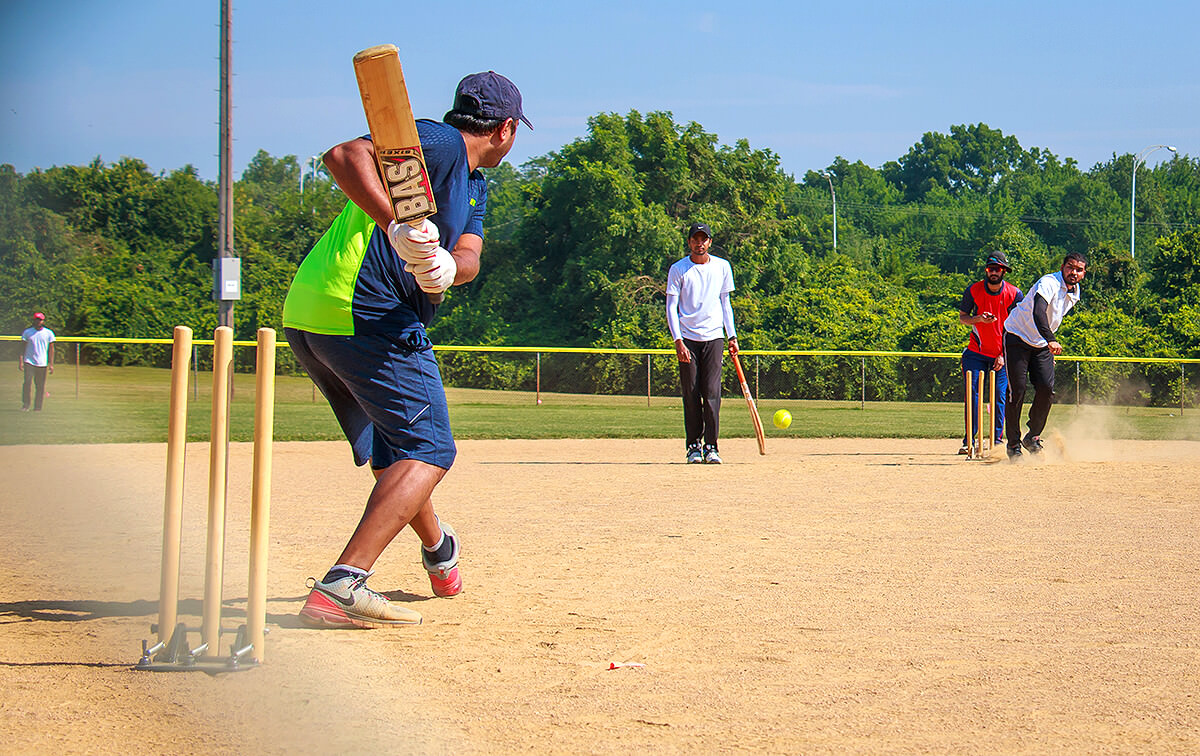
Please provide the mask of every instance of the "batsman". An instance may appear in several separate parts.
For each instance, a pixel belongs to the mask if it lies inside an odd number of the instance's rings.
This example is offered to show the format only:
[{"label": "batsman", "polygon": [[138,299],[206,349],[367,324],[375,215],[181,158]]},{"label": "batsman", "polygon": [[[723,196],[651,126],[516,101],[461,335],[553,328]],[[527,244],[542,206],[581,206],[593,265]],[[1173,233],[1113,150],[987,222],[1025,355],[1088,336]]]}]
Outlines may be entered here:
[{"label": "batsman", "polygon": [[321,579],[309,578],[310,592],[299,616],[314,627],[363,628],[418,624],[422,616],[366,586],[377,558],[407,525],[421,540],[421,558],[435,596],[450,597],[462,591],[459,538],[451,527],[438,519],[430,496],[456,458],[444,388],[426,329],[434,317],[441,292],[473,280],[479,272],[487,198],[486,180],[478,169],[498,166],[513,147],[519,121],[533,128],[523,112],[520,90],[505,77],[491,71],[465,76],[456,89],[453,107],[440,121],[418,120],[416,126],[438,212],[415,226],[396,223],[369,135],[340,144],[324,153],[324,165],[350,201],[299,266],[283,306],[285,335],[297,359],[327,399],[349,443],[356,465],[370,464],[375,480],[361,519],[341,553]]}]

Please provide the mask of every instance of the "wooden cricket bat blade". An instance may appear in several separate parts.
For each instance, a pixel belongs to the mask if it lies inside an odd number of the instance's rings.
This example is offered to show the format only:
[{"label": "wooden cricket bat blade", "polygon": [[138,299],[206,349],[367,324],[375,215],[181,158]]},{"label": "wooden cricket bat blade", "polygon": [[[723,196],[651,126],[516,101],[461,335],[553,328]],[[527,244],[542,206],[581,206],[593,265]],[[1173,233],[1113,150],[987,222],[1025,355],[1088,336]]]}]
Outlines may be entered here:
[{"label": "wooden cricket bat blade", "polygon": [[409,99],[397,48],[390,44],[371,47],[354,55],[354,63],[360,94],[380,169],[391,204],[394,218],[399,222],[414,224],[436,213],[437,209]]},{"label": "wooden cricket bat blade", "polygon": [[765,435],[760,416],[746,380],[739,358],[735,353],[731,355],[743,395],[747,403],[752,419],[760,455],[765,455]]},{"label": "wooden cricket bat blade", "polygon": [[[359,90],[379,169],[395,221],[415,226],[422,220],[436,213],[437,208],[409,98],[397,47],[389,43],[365,49],[355,54],[353,61]],[[443,300],[443,294],[428,294],[431,303],[438,304]]]}]

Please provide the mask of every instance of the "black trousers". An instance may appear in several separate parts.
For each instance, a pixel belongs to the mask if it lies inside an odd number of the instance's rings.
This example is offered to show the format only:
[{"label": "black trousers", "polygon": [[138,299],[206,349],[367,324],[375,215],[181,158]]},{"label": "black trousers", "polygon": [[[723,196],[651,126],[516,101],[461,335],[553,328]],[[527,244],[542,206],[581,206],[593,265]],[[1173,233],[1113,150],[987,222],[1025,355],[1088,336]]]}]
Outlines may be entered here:
[{"label": "black trousers", "polygon": [[690,353],[693,360],[689,363],[679,362],[681,392],[683,401],[686,441],[688,447],[706,445],[717,449],[718,443],[722,369],[724,343],[723,339],[701,342],[684,339],[683,343]]},{"label": "black trousers", "polygon": [[1035,391],[1029,414],[1028,429],[1030,436],[1040,436],[1045,427],[1054,398],[1054,359],[1048,347],[1033,347],[1016,335],[1005,333],[1005,354],[1008,376],[1008,400],[1005,411],[1005,426],[1007,441],[1010,446],[1017,446],[1022,440],[1020,424],[1026,390],[1029,380],[1033,383]]},{"label": "black trousers", "polygon": [[39,412],[42,408],[48,366],[38,367],[26,362],[23,367],[24,375],[22,393],[22,409],[28,409],[31,405],[31,384],[36,393],[33,399],[33,409]]}]

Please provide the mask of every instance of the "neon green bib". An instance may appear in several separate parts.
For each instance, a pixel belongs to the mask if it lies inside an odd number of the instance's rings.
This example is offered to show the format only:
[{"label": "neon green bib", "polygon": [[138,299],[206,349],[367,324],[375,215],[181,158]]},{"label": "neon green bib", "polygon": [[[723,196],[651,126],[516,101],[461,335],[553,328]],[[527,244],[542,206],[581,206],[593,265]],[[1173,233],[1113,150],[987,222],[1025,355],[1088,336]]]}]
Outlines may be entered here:
[{"label": "neon green bib", "polygon": [[301,263],[290,287],[283,306],[283,326],[316,333],[334,335],[355,335],[352,308],[357,279],[363,263],[366,249],[376,225],[372,219],[352,202],[348,204]]}]

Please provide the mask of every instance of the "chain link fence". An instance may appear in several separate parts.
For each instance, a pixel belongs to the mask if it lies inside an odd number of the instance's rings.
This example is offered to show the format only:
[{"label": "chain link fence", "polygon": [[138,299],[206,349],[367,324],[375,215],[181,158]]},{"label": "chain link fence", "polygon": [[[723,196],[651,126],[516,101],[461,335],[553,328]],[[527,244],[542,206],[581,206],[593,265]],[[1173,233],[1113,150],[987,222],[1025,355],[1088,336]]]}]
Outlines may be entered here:
[{"label": "chain link fence", "polygon": [[[962,400],[964,388],[958,354],[855,352],[787,352],[744,350],[740,357],[755,399],[804,399],[869,402],[941,402]],[[445,384],[456,387],[575,394],[677,396],[679,392],[677,361],[672,350],[543,350],[439,346],[437,350]],[[1173,360],[1166,358],[1097,358],[1062,356],[1055,359],[1057,402],[1106,405],[1195,407],[1200,390],[1200,360]],[[738,395],[740,390],[731,361],[726,358],[723,379],[724,394]]]},{"label": "chain link fence", "polygon": [[[673,350],[439,346],[435,348],[446,386],[511,391],[662,397],[679,396],[677,361]],[[743,350],[740,355],[747,380],[757,400],[802,399],[867,402],[961,402],[964,390],[958,354]],[[1056,360],[1057,403],[1194,408],[1200,393],[1200,359],[1059,356]],[[55,364],[59,383],[82,365],[146,365],[169,368],[171,339],[111,339],[63,337],[55,344]],[[211,341],[196,340],[192,369],[199,371],[211,370]],[[15,364],[23,351],[19,337],[0,336],[0,358]],[[278,365],[279,374],[300,374],[293,356],[281,338]],[[235,349],[235,371],[253,371],[253,349]],[[731,361],[725,359],[724,394],[741,394]],[[239,341],[239,347],[253,344]]]}]

